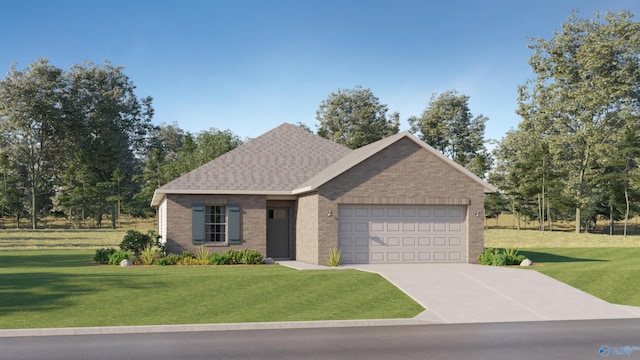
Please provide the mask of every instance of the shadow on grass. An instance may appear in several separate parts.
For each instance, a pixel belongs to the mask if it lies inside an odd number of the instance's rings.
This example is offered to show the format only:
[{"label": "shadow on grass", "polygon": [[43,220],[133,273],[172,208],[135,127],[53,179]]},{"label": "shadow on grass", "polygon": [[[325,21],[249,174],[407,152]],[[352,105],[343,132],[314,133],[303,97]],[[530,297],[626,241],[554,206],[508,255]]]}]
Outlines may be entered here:
[{"label": "shadow on grass", "polygon": [[517,253],[522,254],[535,263],[558,263],[581,262],[604,262],[608,261],[608,260],[571,257],[553,254],[540,252],[522,250]]},{"label": "shadow on grass", "polygon": [[69,267],[73,267],[82,266],[92,261],[92,255],[72,253],[66,254],[43,254],[33,253],[29,251],[25,251],[19,255],[14,253],[10,254],[4,254],[0,251],[0,269],[13,268],[40,268],[44,267],[48,268]]}]

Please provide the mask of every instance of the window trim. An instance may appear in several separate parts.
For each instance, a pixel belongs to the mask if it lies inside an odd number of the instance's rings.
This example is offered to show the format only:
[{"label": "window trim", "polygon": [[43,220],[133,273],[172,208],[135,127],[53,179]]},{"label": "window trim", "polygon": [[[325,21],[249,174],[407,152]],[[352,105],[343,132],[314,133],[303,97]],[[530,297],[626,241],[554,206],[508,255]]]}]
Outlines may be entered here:
[{"label": "window trim", "polygon": [[[204,206],[205,208],[205,213],[203,226],[204,228],[204,245],[209,246],[226,246],[229,244],[228,237],[228,206],[225,204],[208,204]],[[217,216],[224,216],[224,222],[209,222],[212,216]],[[217,226],[216,225],[224,227],[224,232],[215,232],[211,231],[213,226]],[[225,240],[219,241],[213,240],[215,234],[223,234]],[[217,214],[212,214],[213,208],[222,208],[224,209],[221,213]]]}]

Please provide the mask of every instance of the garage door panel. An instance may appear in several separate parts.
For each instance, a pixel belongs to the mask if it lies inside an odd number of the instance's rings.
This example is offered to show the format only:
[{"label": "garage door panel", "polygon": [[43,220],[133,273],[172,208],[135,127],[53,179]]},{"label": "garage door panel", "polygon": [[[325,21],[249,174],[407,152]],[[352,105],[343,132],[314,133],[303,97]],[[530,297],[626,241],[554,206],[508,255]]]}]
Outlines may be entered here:
[{"label": "garage door panel", "polygon": [[402,226],[402,231],[405,232],[414,232],[416,229],[416,224],[412,222],[410,223],[403,223]]},{"label": "garage door panel", "polygon": [[432,216],[432,212],[430,208],[419,208],[418,211],[418,217],[421,218],[429,218]]},{"label": "garage door panel", "polygon": [[402,245],[406,247],[411,247],[416,246],[416,238],[414,237],[403,237],[402,240]]},{"label": "garage door panel", "polygon": [[372,222],[371,225],[371,232],[373,233],[377,233],[375,232],[381,233],[385,231],[385,223],[383,222]]},{"label": "garage door panel", "polygon": [[356,238],[355,239],[355,246],[356,248],[360,248],[367,247],[369,244],[369,238],[367,237],[358,237]]},{"label": "garage door panel", "polygon": [[353,215],[353,210],[352,208],[344,207],[340,207],[338,213],[340,218],[348,217],[352,217]]},{"label": "garage door panel", "polygon": [[433,243],[434,246],[446,246],[447,244],[447,239],[444,237],[434,237],[433,240],[434,240]]},{"label": "garage door panel", "polygon": [[434,251],[433,253],[434,257],[434,261],[438,261],[443,262],[447,260],[447,253],[444,251]]},{"label": "garage door panel", "polygon": [[352,237],[347,237],[341,236],[343,237],[339,237],[339,245],[341,249],[345,249],[350,248],[354,246]]},{"label": "garage door panel", "polygon": [[385,212],[384,208],[371,208],[371,217],[376,218],[380,218],[384,217]]},{"label": "garage door panel", "polygon": [[361,218],[365,217],[365,218],[369,216],[369,208],[356,208],[355,211],[355,216]]},{"label": "garage door panel", "polygon": [[434,223],[433,226],[433,230],[436,232],[446,232],[447,230],[447,223]]},{"label": "garage door panel", "polygon": [[416,253],[414,252],[403,252],[402,255],[402,261],[405,262],[414,262],[417,260],[416,257]]},{"label": "garage door panel", "polygon": [[368,206],[356,206],[340,205],[338,213],[347,215],[339,217],[339,246],[343,254],[343,263],[398,263],[451,262],[464,262],[466,251],[466,206],[382,206],[378,205]]},{"label": "garage door panel", "polygon": [[387,231],[390,232],[400,232],[401,230],[401,225],[402,224],[393,222],[391,223],[387,223]]},{"label": "garage door panel", "polygon": [[449,246],[460,246],[462,242],[462,239],[458,237],[449,237]]},{"label": "garage door panel", "polygon": [[393,247],[397,247],[400,246],[400,238],[398,237],[387,237],[385,242],[387,246]]}]

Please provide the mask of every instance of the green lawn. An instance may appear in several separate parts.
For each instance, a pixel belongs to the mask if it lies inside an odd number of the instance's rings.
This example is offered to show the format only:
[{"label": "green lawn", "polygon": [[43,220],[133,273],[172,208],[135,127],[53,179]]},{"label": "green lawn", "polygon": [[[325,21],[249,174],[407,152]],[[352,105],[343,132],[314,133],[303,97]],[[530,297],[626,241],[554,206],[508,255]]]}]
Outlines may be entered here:
[{"label": "green lawn", "polygon": [[611,303],[627,305],[640,306],[640,248],[615,248],[606,247],[602,248],[540,248],[524,249],[519,252],[534,261],[533,269],[607,301]]},{"label": "green lawn", "polygon": [[352,270],[318,271],[298,271],[275,265],[251,266],[161,266],[125,268],[92,264],[93,250],[25,250],[0,252],[0,329],[17,328],[64,327],[245,322],[397,318],[410,318],[423,311],[422,307],[378,275]]},{"label": "green lawn", "polygon": [[531,268],[612,303],[640,306],[640,236],[636,235],[624,237],[599,234],[576,234],[572,232],[542,232],[531,230],[485,230],[485,246],[490,247],[520,249],[519,253],[525,255],[536,264]]}]

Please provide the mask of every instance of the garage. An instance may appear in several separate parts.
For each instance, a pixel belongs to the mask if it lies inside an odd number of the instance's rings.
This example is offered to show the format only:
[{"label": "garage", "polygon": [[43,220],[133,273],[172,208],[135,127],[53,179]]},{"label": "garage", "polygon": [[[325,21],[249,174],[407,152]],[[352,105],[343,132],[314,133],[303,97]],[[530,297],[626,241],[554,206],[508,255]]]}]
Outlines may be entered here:
[{"label": "garage", "polygon": [[391,206],[373,205],[340,205],[338,219],[339,231],[338,236],[339,248],[342,253],[342,264],[364,263],[466,263],[466,206],[405,206],[395,205]]}]

